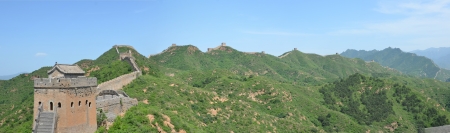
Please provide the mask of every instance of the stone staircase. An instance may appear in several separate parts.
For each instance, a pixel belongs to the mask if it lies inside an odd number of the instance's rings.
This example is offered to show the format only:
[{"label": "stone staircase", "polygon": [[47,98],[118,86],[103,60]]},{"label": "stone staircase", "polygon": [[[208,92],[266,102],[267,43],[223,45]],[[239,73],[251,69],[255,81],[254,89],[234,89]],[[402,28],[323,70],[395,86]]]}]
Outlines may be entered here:
[{"label": "stone staircase", "polygon": [[36,130],[35,128],[34,133],[54,133],[54,131],[56,123],[56,117],[55,112],[40,112],[38,117],[36,121]]},{"label": "stone staircase", "polygon": [[140,71],[140,70],[136,63],[134,59],[130,58],[130,61],[135,71]]}]

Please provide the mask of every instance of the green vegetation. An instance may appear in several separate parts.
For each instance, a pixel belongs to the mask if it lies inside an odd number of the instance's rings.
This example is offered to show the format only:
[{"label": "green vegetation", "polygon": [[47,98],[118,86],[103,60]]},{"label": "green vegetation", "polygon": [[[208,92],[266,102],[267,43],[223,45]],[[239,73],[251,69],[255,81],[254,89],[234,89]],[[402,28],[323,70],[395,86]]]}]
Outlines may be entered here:
[{"label": "green vegetation", "polygon": [[[127,112],[126,116],[117,120],[110,132],[124,132],[128,130],[139,132],[154,131],[158,124],[165,132],[184,130],[190,132],[227,132],[231,131],[250,132],[260,132],[267,131],[288,132],[294,130],[301,132],[317,132],[321,130],[329,132],[348,132],[383,131],[414,132],[421,128],[432,126],[431,120],[414,119],[414,112],[409,112],[405,106],[395,100],[393,89],[383,90],[387,87],[391,87],[395,84],[405,84],[416,95],[422,99],[426,97],[433,97],[425,101],[418,102],[438,111],[430,118],[443,120],[435,125],[449,124],[446,120],[448,115],[441,107],[434,107],[438,103],[445,104],[447,100],[440,95],[448,92],[447,83],[429,79],[419,79],[401,74],[397,71],[385,68],[375,63],[366,62],[359,59],[347,59],[338,55],[322,56],[311,54],[305,54],[298,51],[292,51],[282,59],[270,55],[258,54],[245,54],[228,47],[224,47],[208,53],[202,53],[193,46],[187,46],[171,47],[165,53],[149,58],[155,62],[160,62],[162,76],[142,76],[123,89],[132,97],[136,97],[139,101],[148,100],[149,104],[141,103]],[[369,87],[370,85],[374,88],[361,94],[354,90],[359,87]],[[333,100],[342,102],[342,107],[328,100],[329,96],[325,96],[321,92],[332,95]],[[170,118],[174,127],[164,126],[165,120],[164,115]],[[134,122],[150,116],[154,117],[153,121]],[[354,80],[364,81],[363,85],[356,84]],[[340,92],[343,88],[348,89],[347,93]],[[149,124],[154,128],[147,129]],[[327,104],[323,105],[326,101],[333,104]],[[423,93],[424,87],[428,90]],[[369,76],[354,73],[362,73]],[[341,87],[335,88],[336,84]],[[425,110],[422,114],[427,115]],[[213,111],[218,113],[213,115]]]},{"label": "green vegetation", "polygon": [[[371,77],[367,77],[359,74],[356,74],[351,76],[347,79],[334,82],[323,87],[320,91],[324,96],[325,104],[330,108],[353,117],[360,124],[366,125],[379,124],[377,122],[389,121],[391,119],[395,119],[400,113],[406,111],[415,118],[406,123],[416,124],[420,124],[421,127],[432,127],[445,125],[449,123],[447,115],[444,115],[448,112],[439,111],[434,107],[420,98],[420,94],[414,92],[409,88],[407,86],[396,83],[392,85],[392,82],[381,79]],[[325,117],[321,116],[318,121],[323,121],[322,125],[332,126],[328,120],[329,116]],[[399,128],[402,129],[401,123],[404,123],[401,120],[394,123],[399,124]],[[330,127],[324,126],[327,131],[331,132]],[[394,110],[395,109],[404,109],[402,110]],[[403,130],[396,130],[401,132]]]},{"label": "green vegetation", "polygon": [[[402,75],[399,71],[386,68],[374,62],[369,62],[359,59],[351,59],[336,55],[322,56],[314,54],[306,54],[299,51],[291,51],[283,58],[261,53],[250,54],[241,52],[229,47],[223,47],[207,53],[203,53],[193,45],[171,47],[161,54],[147,58],[133,49],[121,46],[118,51],[123,52],[131,50],[142,73],[144,74],[122,89],[130,96],[139,100],[139,104],[129,109],[123,117],[118,117],[108,131],[105,127],[100,126],[97,132],[157,132],[162,129],[167,132],[183,130],[189,132],[295,132],[365,132],[369,130],[373,132],[415,132],[426,127],[448,124],[450,99],[450,83],[431,79],[423,79],[408,75]],[[4,84],[26,85],[27,90],[20,94],[24,101],[16,103],[15,109],[8,111],[12,105],[6,100],[0,107],[8,112],[0,114],[0,118],[4,119],[11,123],[0,125],[0,132],[13,132],[30,131],[32,119],[33,82],[20,78],[0,82],[2,93],[12,90],[11,86],[3,87]],[[121,62],[114,47],[95,60],[82,60],[76,63],[91,75],[97,77],[100,83],[124,74],[131,72],[131,66],[126,62]],[[32,111],[24,114],[22,124],[13,124],[22,113],[15,113],[18,109]],[[42,74],[42,78],[46,76],[45,70],[37,70],[34,75]],[[99,117],[98,122],[102,123],[105,117]],[[8,96],[3,96],[0,100],[12,98]]]},{"label": "green vegetation", "polygon": [[417,56],[416,54],[404,52],[397,48],[390,48],[390,47],[380,51],[374,50],[370,51],[360,50],[359,51],[350,49],[342,53],[341,55],[346,57],[353,58],[360,58],[366,61],[374,61],[380,63],[381,65],[396,69],[403,73],[414,76],[418,77],[427,78],[432,78],[444,81],[450,77],[450,71],[448,70],[439,68],[432,60],[422,56]]},{"label": "green vegetation", "polygon": [[113,62],[108,65],[103,65],[100,70],[94,71],[90,73],[90,76],[93,77],[97,77],[98,81],[98,84],[102,83],[109,80],[113,79],[122,75],[125,74],[133,72],[133,70],[127,62],[117,60],[115,61],[111,61]]},{"label": "green vegetation", "polygon": [[47,71],[51,69],[50,67],[43,67],[29,74],[22,74],[9,80],[0,82],[0,132],[5,133],[14,132],[29,132],[32,126],[33,120],[33,91],[34,93],[33,85],[34,81],[33,78],[38,77],[47,77]]}]

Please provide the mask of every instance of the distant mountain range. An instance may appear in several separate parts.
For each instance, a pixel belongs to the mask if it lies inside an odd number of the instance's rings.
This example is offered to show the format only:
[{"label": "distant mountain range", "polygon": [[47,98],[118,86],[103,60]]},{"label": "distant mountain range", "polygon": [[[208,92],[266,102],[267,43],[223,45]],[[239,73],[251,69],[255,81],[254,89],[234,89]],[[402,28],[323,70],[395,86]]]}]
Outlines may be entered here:
[{"label": "distant mountain range", "polygon": [[450,70],[442,69],[430,59],[426,57],[422,56],[418,56],[413,53],[404,52],[398,48],[392,48],[390,47],[383,50],[377,51],[379,50],[364,51],[366,50],[358,50],[348,49],[340,55],[351,58],[360,58],[366,61],[370,61],[377,62],[384,66],[396,69],[403,73],[414,76],[418,77],[438,79],[438,80],[445,81],[450,77]]},{"label": "distant mountain range", "polygon": [[21,74],[25,73],[27,72],[22,72],[20,73],[8,75],[4,75],[0,76],[0,80],[8,80],[17,76]]},{"label": "distant mountain range", "polygon": [[410,52],[414,53],[418,54],[416,55],[424,56],[433,60],[439,67],[447,69],[450,69],[450,47],[442,47],[438,48],[429,48],[425,50],[415,50]]}]

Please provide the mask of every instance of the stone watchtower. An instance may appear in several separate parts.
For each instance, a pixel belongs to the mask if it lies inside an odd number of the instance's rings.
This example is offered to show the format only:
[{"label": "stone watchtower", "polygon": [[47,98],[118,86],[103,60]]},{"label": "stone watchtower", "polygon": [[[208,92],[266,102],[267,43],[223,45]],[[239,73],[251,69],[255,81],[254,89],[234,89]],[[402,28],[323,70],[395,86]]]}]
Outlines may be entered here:
[{"label": "stone watchtower", "polygon": [[84,71],[77,65],[55,64],[52,69],[47,72],[49,76],[48,78],[38,78],[34,79],[34,113],[33,132],[93,132],[97,129],[96,116],[96,103],[95,101],[97,85],[97,81],[96,77],[90,78],[84,76]]}]

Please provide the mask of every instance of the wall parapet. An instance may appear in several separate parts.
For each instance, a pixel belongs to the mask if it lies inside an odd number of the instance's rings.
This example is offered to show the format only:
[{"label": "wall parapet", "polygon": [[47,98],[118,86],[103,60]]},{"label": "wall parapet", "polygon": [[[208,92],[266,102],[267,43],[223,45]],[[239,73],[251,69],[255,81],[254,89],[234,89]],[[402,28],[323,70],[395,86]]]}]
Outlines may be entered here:
[{"label": "wall parapet", "polygon": [[97,78],[93,77],[79,77],[77,78],[52,78],[54,79],[48,78],[35,78],[34,81],[34,87],[37,88],[67,88],[80,87],[97,86]]},{"label": "wall parapet", "polygon": [[101,90],[117,90],[122,89],[122,87],[130,83],[140,75],[142,73],[139,71],[135,71],[128,74],[122,75],[118,77],[103,83],[99,84],[97,87],[98,91],[96,92],[101,92]]},{"label": "wall parapet", "polygon": [[133,49],[134,49],[134,47],[130,45],[115,45],[112,47],[127,47]]}]

